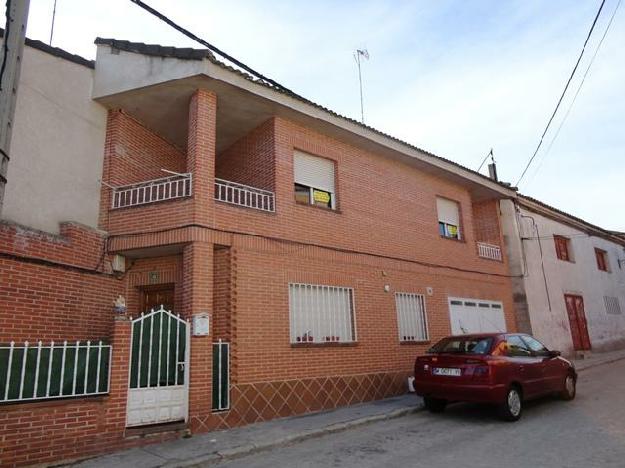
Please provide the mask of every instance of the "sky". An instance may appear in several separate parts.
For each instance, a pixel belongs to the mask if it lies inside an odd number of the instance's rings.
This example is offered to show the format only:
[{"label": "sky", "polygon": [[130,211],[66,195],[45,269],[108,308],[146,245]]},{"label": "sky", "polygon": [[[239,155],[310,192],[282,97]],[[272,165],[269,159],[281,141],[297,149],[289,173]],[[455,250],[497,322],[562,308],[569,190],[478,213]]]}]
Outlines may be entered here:
[{"label": "sky", "polygon": [[[345,116],[360,119],[357,67],[352,53],[358,48],[367,48],[371,59],[362,63],[365,115],[365,123],[428,151],[475,170],[492,147],[500,179],[516,184],[535,148],[576,61],[601,0],[552,0],[302,1],[145,0],[149,4],[204,39],[294,91]],[[621,5],[559,135],[553,140],[619,0],[607,0],[576,76],[538,155],[519,186],[521,192],[604,228],[625,231],[625,202],[618,187],[625,182],[625,7]],[[91,59],[95,57],[95,36],[185,47],[201,47],[127,0],[58,0],[52,45]],[[31,0],[27,37],[49,42],[53,0]]]}]

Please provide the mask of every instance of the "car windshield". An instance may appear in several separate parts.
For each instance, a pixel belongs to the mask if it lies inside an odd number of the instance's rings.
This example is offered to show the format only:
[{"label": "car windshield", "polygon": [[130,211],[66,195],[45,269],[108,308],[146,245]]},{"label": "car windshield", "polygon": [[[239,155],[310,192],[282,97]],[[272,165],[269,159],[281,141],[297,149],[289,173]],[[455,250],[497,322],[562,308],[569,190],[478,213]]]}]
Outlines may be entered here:
[{"label": "car windshield", "polygon": [[457,354],[478,354],[480,355],[487,354],[491,347],[493,339],[490,337],[449,337],[443,339],[430,348],[428,352],[440,354],[444,353]]}]

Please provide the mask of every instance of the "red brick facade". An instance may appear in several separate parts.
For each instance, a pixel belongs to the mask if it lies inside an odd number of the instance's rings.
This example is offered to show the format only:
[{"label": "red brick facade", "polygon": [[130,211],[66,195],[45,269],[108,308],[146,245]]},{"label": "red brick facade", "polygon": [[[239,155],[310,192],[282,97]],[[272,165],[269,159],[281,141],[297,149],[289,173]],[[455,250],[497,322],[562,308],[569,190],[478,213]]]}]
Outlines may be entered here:
[{"label": "red brick facade", "polygon": [[[8,225],[0,229],[0,284],[2,341],[30,339],[108,339],[114,346],[110,394],[97,398],[7,405],[0,414],[0,440],[4,444],[0,464],[24,464],[72,458],[175,436],[174,432],[143,438],[125,427],[130,341],[129,321],[113,319],[112,302],[119,293],[126,297],[129,316],[141,313],[141,287],[163,284],[175,287],[174,311],[186,318],[205,311],[211,315],[211,336],[192,336],[188,430],[201,432],[404,393],[415,355],[449,332],[448,296],[459,296],[503,301],[508,329],[515,330],[507,262],[494,262],[477,257],[476,240],[501,245],[497,200],[474,202],[467,188],[400,161],[384,158],[281,118],[271,118],[216,156],[217,95],[200,89],[189,101],[188,146],[185,154],[122,111],[110,110],[106,141],[99,232],[65,224],[59,236],[33,234]],[[351,344],[303,346],[290,344],[288,287],[291,282],[353,287],[357,341]],[[293,152],[295,148],[336,162],[337,211],[295,203],[293,187]],[[111,187],[165,176],[160,169],[193,173],[192,197],[111,211]],[[394,292],[411,292],[425,295],[430,342],[415,344],[399,343]],[[214,201],[214,177],[222,178],[276,192],[275,214]],[[231,410],[215,413],[211,409],[212,343],[220,338],[231,342]],[[445,239],[439,236],[436,207],[437,195],[457,201],[461,205],[463,241]],[[110,268],[110,254],[126,255],[126,273],[114,275]],[[38,263],[20,257],[31,257],[51,261]]]}]

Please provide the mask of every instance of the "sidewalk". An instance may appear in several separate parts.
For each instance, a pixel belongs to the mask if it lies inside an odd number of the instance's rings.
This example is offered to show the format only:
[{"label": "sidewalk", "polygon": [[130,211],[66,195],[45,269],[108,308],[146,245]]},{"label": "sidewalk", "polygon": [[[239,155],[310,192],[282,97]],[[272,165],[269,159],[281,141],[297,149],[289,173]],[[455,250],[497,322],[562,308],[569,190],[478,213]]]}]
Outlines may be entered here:
[{"label": "sidewalk", "polygon": [[623,359],[625,359],[625,350],[617,350],[619,351],[614,351],[602,353],[591,354],[583,359],[573,359],[575,366],[577,371],[583,371],[589,368]]},{"label": "sidewalk", "polygon": [[[123,451],[82,461],[71,466],[85,468],[106,468],[127,467],[148,468],[183,467],[229,459],[322,435],[342,431],[354,427],[382,420],[404,416],[422,409],[422,399],[412,394],[345,407],[334,410],[285,418],[254,424],[239,428],[196,435],[192,437]],[[575,367],[579,371],[625,358],[625,350],[611,352],[592,354],[583,359],[574,359]]]},{"label": "sidewalk", "polygon": [[422,400],[413,394],[339,408],[333,410],[274,420],[233,429],[196,435],[187,439],[181,439],[132,449],[79,462],[69,466],[85,468],[105,468],[128,467],[145,468],[168,467],[184,467],[204,463],[217,462],[224,459],[233,458],[274,447],[344,430],[361,425],[402,416],[418,411],[422,408]]}]

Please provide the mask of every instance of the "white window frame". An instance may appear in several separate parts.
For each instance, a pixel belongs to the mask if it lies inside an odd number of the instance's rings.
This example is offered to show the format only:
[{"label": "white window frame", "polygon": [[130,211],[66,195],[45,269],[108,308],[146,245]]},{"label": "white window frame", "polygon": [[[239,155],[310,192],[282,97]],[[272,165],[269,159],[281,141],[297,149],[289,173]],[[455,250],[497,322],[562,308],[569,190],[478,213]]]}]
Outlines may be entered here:
[{"label": "white window frame", "polygon": [[[299,150],[295,150],[293,154],[293,168],[294,184],[309,188],[309,204],[315,206],[319,206],[323,207],[323,205],[317,205],[314,200],[314,192],[317,191],[327,193],[330,195],[330,204],[329,209],[336,210],[336,162],[330,159],[315,155]],[[298,178],[296,168],[298,155],[305,161],[306,158],[323,161],[322,164],[328,164],[328,166],[332,168],[332,181],[327,183],[330,185],[321,185],[313,183],[311,184],[310,180],[303,180]],[[308,179],[305,176],[304,179]]]},{"label": "white window frame", "polygon": [[[455,200],[450,199],[440,196],[436,196],[437,219],[438,221],[437,227],[439,228],[439,233],[442,237],[451,239],[462,240],[461,221],[461,207],[459,202]],[[457,216],[455,222],[458,224],[453,224],[450,218],[441,215],[441,211],[439,206],[439,202],[453,204],[456,210]],[[450,235],[450,226],[456,227],[457,236]],[[441,222],[444,226],[444,234],[440,234],[440,226]]]},{"label": "white window frame", "polygon": [[[288,283],[290,344],[330,344],[353,343],[357,342],[357,331],[355,297],[354,289],[350,287],[301,283]],[[336,291],[346,295],[347,304],[329,294]],[[303,317],[302,307],[315,311],[310,317]],[[306,298],[296,293],[296,288],[306,288]],[[314,298],[311,294],[313,291],[320,296]],[[332,308],[340,308],[337,310],[332,311]],[[344,310],[346,305],[349,310]],[[305,333],[302,328],[306,328]]]},{"label": "white window frame", "polygon": [[[422,294],[407,292],[395,292],[395,305],[397,317],[398,335],[400,342],[429,342],[429,328],[428,324],[426,303],[425,296]],[[414,304],[420,305],[420,310],[402,310],[402,306],[407,308],[409,303],[406,299],[414,301]],[[406,325],[414,327],[414,335],[405,329]],[[408,313],[416,312],[415,316],[409,317]],[[419,331],[423,332],[423,336],[418,336]],[[417,317],[420,312],[421,317]]]}]

